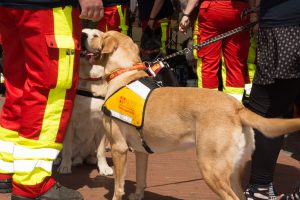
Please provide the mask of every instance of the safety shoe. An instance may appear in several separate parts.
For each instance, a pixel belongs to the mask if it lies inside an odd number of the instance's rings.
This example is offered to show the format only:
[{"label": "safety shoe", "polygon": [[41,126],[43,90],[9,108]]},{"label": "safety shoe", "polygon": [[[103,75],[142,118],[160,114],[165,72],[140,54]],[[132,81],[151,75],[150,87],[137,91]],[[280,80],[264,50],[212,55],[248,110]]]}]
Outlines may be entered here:
[{"label": "safety shoe", "polygon": [[249,185],[248,186],[246,189],[244,195],[245,193],[246,200],[276,200],[276,193],[274,188],[273,183],[270,183],[266,185],[259,185],[255,184]]},{"label": "safety shoe", "polygon": [[11,199],[12,200],[82,200],[84,199],[82,195],[77,191],[72,189],[67,188],[58,183],[55,183],[47,192],[42,195],[35,198],[33,198],[23,197],[12,194]]},{"label": "safety shoe", "polygon": [[5,180],[0,180],[0,193],[10,193],[12,190],[12,179],[9,179]]}]

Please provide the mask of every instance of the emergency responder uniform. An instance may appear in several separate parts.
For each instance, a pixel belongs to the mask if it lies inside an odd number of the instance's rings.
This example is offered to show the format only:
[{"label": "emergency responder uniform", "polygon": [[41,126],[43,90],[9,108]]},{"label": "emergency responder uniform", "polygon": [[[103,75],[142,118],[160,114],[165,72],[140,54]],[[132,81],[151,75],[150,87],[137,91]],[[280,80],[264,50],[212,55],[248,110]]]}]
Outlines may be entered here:
[{"label": "emergency responder uniform", "polygon": [[[52,177],[52,165],[54,160],[60,152],[73,105],[77,83],[81,29],[80,13],[78,2],[73,0],[34,0],[12,1],[0,1],[0,28],[3,42],[6,97],[2,108],[0,126],[0,192],[10,192],[10,187],[5,188],[12,179],[12,199],[34,199],[48,191],[55,186],[59,187]],[[78,197],[73,199],[82,199]]]},{"label": "emergency responder uniform", "polygon": [[103,0],[104,12],[104,16],[99,22],[98,29],[104,32],[111,30],[119,31],[120,32],[127,35],[128,34],[129,22],[129,7],[130,1],[128,0]]},{"label": "emergency responder uniform", "polygon": [[[171,17],[173,13],[173,6],[171,1],[169,0],[165,0],[165,1],[161,9],[158,13],[154,20],[154,29],[158,28],[160,27],[162,32],[161,41],[162,45],[160,50],[164,53],[166,53],[167,48],[167,44],[170,36],[170,27]],[[150,16],[155,0],[138,0],[138,8],[139,18],[143,30],[147,27],[148,21],[154,19],[150,19]]]},{"label": "emergency responder uniform", "polygon": [[[197,66],[198,86],[205,88],[218,89],[219,87],[218,71],[220,67],[220,61],[222,61],[222,69],[223,91],[233,96],[241,101],[243,96],[245,83],[249,83],[249,77],[247,69],[247,61],[250,44],[250,36],[249,31],[244,31],[234,35],[200,49],[197,52]],[[199,7],[198,23],[195,29],[197,36],[197,42],[199,43],[240,26],[244,25],[250,21],[248,19],[242,20],[241,15],[242,11],[248,6],[248,1],[244,0],[237,0],[233,1],[229,0],[213,0],[204,0]]]}]

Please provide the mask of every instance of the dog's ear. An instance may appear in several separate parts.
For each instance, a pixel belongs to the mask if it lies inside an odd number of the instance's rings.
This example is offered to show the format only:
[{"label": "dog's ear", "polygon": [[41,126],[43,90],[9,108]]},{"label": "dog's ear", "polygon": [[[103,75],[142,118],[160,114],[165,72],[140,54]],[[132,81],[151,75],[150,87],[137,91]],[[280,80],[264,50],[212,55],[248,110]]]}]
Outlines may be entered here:
[{"label": "dog's ear", "polygon": [[104,54],[111,53],[117,49],[118,45],[118,41],[113,37],[109,35],[105,36],[103,39],[101,53]]}]

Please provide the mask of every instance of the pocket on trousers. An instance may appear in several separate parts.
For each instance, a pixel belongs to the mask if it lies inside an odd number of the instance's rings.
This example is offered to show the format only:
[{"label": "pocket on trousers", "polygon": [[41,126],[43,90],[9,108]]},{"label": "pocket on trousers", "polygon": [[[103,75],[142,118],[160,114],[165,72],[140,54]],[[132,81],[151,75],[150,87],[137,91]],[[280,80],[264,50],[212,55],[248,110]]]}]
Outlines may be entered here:
[{"label": "pocket on trousers", "polygon": [[80,46],[77,41],[72,36],[66,35],[46,35],[46,42],[48,47],[49,61],[49,70],[48,82],[47,84],[50,89],[57,88],[61,88],[68,89],[72,87],[74,70],[75,56],[75,52],[80,50]]},{"label": "pocket on trousers", "polygon": [[207,12],[210,6],[211,2],[207,1],[204,1],[204,3],[203,1],[199,7],[199,14],[198,18],[199,22],[203,22],[206,21],[207,15],[206,17],[207,13]]}]

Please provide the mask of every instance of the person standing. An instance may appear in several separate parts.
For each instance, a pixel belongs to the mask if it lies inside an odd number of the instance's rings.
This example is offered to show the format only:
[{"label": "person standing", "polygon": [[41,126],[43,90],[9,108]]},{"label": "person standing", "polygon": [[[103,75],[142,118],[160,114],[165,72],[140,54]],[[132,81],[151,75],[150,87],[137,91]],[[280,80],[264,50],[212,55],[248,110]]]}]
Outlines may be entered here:
[{"label": "person standing", "polygon": [[139,19],[141,23],[142,28],[143,32],[145,30],[147,26],[151,28],[153,30],[161,29],[161,46],[160,51],[164,54],[168,53],[167,52],[167,44],[169,40],[170,34],[170,27],[171,17],[173,13],[173,5],[171,1],[172,0],[137,0],[138,4],[138,7]]},{"label": "person standing", "polygon": [[104,17],[99,21],[98,28],[100,31],[105,32],[111,30],[119,31],[120,32],[127,35],[128,34],[129,24],[129,10],[130,0],[103,0],[104,12]]},{"label": "person standing", "polygon": [[[249,82],[249,76],[247,70],[247,61],[250,44],[250,35],[249,31],[244,31],[216,42],[198,50],[197,53],[197,65],[198,87],[218,90],[220,86],[219,87],[218,71],[222,69],[222,74],[223,86],[222,90],[226,93],[231,95],[240,101],[242,100],[244,91],[244,85]],[[200,3],[198,18],[196,22],[198,23],[197,42],[200,43],[210,38],[221,34],[225,32],[246,24],[249,22],[249,17],[242,19],[241,17],[242,13],[249,5],[247,0],[205,0]],[[199,0],[189,0],[180,23],[179,30],[185,33],[190,22],[190,15],[193,9],[199,4]],[[220,66],[220,60],[222,64]]]},{"label": "person standing", "polygon": [[[300,93],[300,0],[276,0],[272,1],[264,0],[256,0],[256,5],[260,7],[260,12],[258,13],[259,25],[257,43],[257,66],[250,95],[248,108],[256,113],[269,118],[293,118],[293,105]],[[252,157],[250,180],[245,192],[247,200],[255,200],[276,199],[276,193],[273,183],[273,178],[277,160],[283,143],[284,136],[272,139],[264,137],[259,131],[255,130],[255,150]]]},{"label": "person standing", "polygon": [[99,20],[103,15],[102,0],[82,0],[78,1],[72,0],[25,0],[21,1],[12,0],[8,1],[0,1],[0,33],[2,37],[6,94],[1,113],[0,128],[0,193],[7,193],[12,192],[11,200],[49,199],[54,200],[79,200],[83,199],[82,195],[76,191],[65,187],[56,182],[52,176],[52,164],[62,148],[62,144],[72,109],[78,77],[79,57],[81,30],[81,19]]}]

